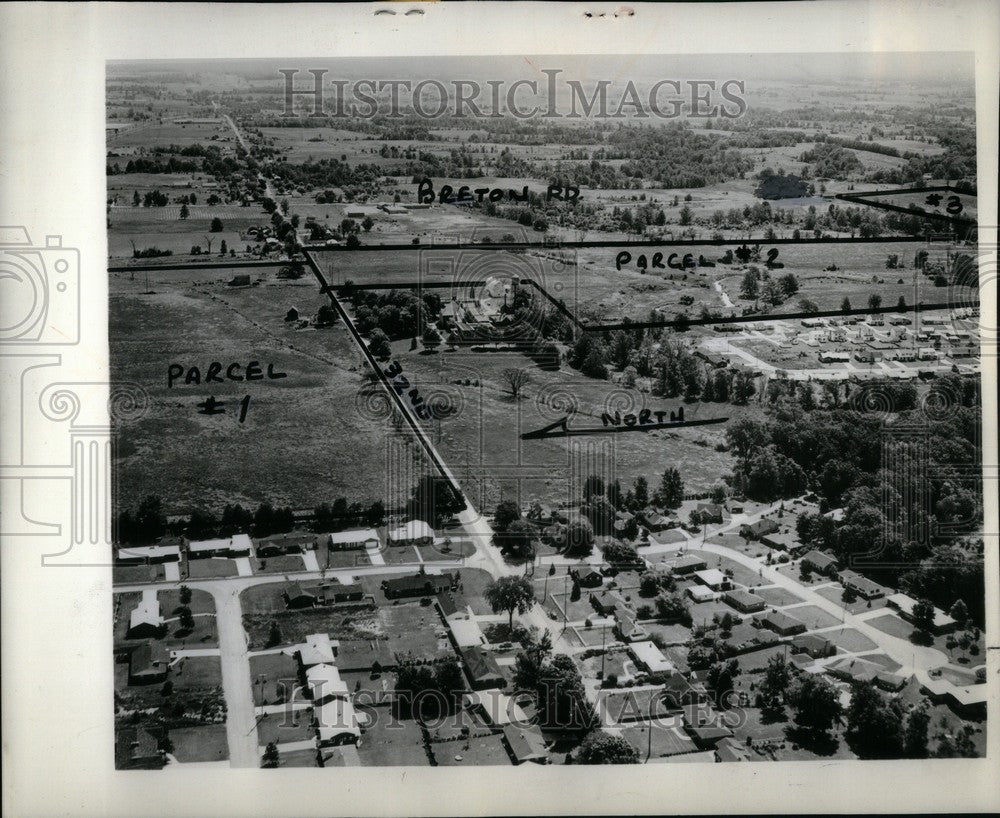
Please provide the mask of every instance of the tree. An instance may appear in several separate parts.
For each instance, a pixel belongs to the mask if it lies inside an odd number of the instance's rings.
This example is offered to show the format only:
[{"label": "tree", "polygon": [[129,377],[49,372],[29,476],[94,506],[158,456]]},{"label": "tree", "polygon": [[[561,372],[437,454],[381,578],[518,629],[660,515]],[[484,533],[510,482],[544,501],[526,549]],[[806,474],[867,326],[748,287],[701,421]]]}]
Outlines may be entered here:
[{"label": "tree", "polygon": [[223,232],[223,223],[220,217],[214,217],[211,222],[210,227],[210,232]]},{"label": "tree", "polygon": [[435,327],[431,326],[427,326],[422,336],[421,341],[424,347],[429,350],[432,351],[438,347],[442,341],[441,335]]},{"label": "tree", "polygon": [[423,520],[433,527],[437,527],[442,521],[466,508],[466,502],[446,477],[434,475],[422,475],[414,489],[407,509],[413,518]]},{"label": "tree", "polygon": [[903,736],[902,713],[897,703],[887,701],[878,691],[872,682],[857,682],[853,687],[850,705],[847,712],[847,723],[846,738],[849,746],[861,759],[889,759],[902,757]]},{"label": "tree", "polygon": [[316,322],[317,327],[325,327],[333,325],[339,318],[338,313],[332,305],[328,304],[322,304],[317,311]]},{"label": "tree", "polygon": [[679,622],[685,625],[690,625],[692,620],[688,606],[681,595],[676,593],[662,593],[654,599],[658,617],[673,622]]},{"label": "tree", "polygon": [[606,561],[612,566],[625,570],[631,569],[637,566],[642,567],[643,563],[639,557],[636,550],[633,546],[623,543],[617,541],[613,541],[604,547],[603,554]]},{"label": "tree", "polygon": [[138,207],[141,203],[142,200],[138,190],[134,191],[132,202],[133,207]]},{"label": "tree", "polygon": [[354,249],[360,246],[361,243],[356,234],[352,234],[348,235],[346,239],[345,246],[350,249]]},{"label": "tree", "polygon": [[789,297],[795,294],[799,288],[799,284],[796,276],[792,273],[787,273],[779,279],[779,284],[786,297]]},{"label": "tree", "polygon": [[753,300],[757,298],[759,293],[758,277],[753,272],[748,270],[744,275],[741,282],[740,289],[742,297],[749,300]]},{"label": "tree", "polygon": [[267,648],[273,647],[281,643],[282,639],[282,634],[279,626],[276,620],[272,620],[270,624],[267,638],[265,646]]},{"label": "tree", "polygon": [[969,618],[969,612],[967,607],[962,599],[957,599],[950,609],[949,614],[956,622],[960,629],[965,627]]},{"label": "tree", "polygon": [[191,610],[187,605],[179,607],[178,614],[180,629],[183,631],[189,632],[193,630],[195,626],[195,621]]},{"label": "tree", "polygon": [[633,489],[633,494],[634,510],[641,510],[645,508],[649,505],[649,492],[647,479],[642,476],[638,476],[634,482]]},{"label": "tree", "polygon": [[569,524],[566,530],[566,553],[585,556],[591,553],[594,541],[594,531],[590,523],[584,519],[576,519]]},{"label": "tree", "polygon": [[181,205],[180,211],[179,218],[183,220],[188,218],[189,214],[189,209],[186,203]]},{"label": "tree", "polygon": [[503,536],[505,550],[517,559],[524,560],[533,559],[535,554],[535,540],[537,528],[525,519],[518,519],[511,524]]},{"label": "tree", "polygon": [[514,613],[524,614],[529,610],[534,600],[534,592],[532,584],[527,578],[519,576],[505,576],[492,581],[487,587],[484,593],[485,598],[495,613],[507,612],[509,616],[509,626],[512,630]]},{"label": "tree", "polygon": [[660,589],[660,577],[656,572],[648,571],[641,575],[640,579],[639,592],[641,596],[648,597],[652,597],[659,593]]},{"label": "tree", "polygon": [[852,308],[850,300],[848,297],[845,297],[841,303],[840,309],[845,312],[851,310]]},{"label": "tree", "polygon": [[262,756],[261,768],[269,769],[278,768],[280,756],[279,751],[275,742],[269,742],[266,746],[265,750]]},{"label": "tree", "polygon": [[187,605],[191,602],[192,596],[192,592],[190,588],[186,585],[181,585],[179,591],[179,598],[182,605]]},{"label": "tree", "polygon": [[523,388],[530,380],[530,376],[526,370],[513,368],[504,368],[499,375],[514,399],[517,400]]},{"label": "tree", "polygon": [[924,597],[916,601],[913,607],[911,617],[913,623],[918,632],[922,634],[930,634],[933,630],[935,614],[935,609],[933,603]]},{"label": "tree", "polygon": [[797,685],[789,691],[788,700],[794,711],[794,720],[797,725],[817,737],[826,733],[841,719],[842,710],[837,689],[823,678],[808,675],[799,680]]},{"label": "tree", "polygon": [[724,485],[717,485],[712,488],[710,498],[712,503],[719,505],[725,504],[727,497],[727,491]]},{"label": "tree", "polygon": [[620,736],[614,736],[603,731],[599,730],[591,733],[584,739],[578,751],[575,763],[584,764],[632,764],[638,762],[638,752],[634,746]]},{"label": "tree", "polygon": [[496,532],[501,533],[505,533],[513,522],[521,518],[521,513],[520,508],[516,502],[512,500],[502,500],[497,506],[494,515],[494,522],[493,527]]},{"label": "tree", "polygon": [[764,678],[760,686],[761,710],[772,718],[784,712],[783,701],[791,681],[791,675],[790,670],[782,655],[779,654],[771,657],[765,669]]},{"label": "tree", "polygon": [[365,232],[370,232],[375,223],[371,216],[366,216],[361,224],[362,227]]},{"label": "tree", "polygon": [[880,308],[882,301],[882,296],[876,293],[874,293],[869,296],[868,301],[868,307],[872,310],[876,310]]},{"label": "tree", "polygon": [[727,700],[727,696],[734,688],[735,680],[739,673],[739,664],[735,658],[728,661],[715,663],[710,666],[707,676],[708,685],[715,692],[715,699],[721,708]]},{"label": "tree", "polygon": [[921,704],[911,710],[906,720],[906,724],[903,736],[903,754],[908,758],[926,758],[929,754],[929,746],[928,742],[930,718],[926,704],[922,701]]},{"label": "tree", "polygon": [[372,332],[371,339],[368,346],[372,354],[376,359],[383,360],[389,358],[392,353],[391,346],[388,337],[382,330],[377,329]]},{"label": "tree", "polygon": [[682,479],[677,469],[673,467],[669,467],[664,471],[659,489],[657,493],[656,502],[660,505],[666,508],[676,508],[680,506],[684,498],[684,491]]}]

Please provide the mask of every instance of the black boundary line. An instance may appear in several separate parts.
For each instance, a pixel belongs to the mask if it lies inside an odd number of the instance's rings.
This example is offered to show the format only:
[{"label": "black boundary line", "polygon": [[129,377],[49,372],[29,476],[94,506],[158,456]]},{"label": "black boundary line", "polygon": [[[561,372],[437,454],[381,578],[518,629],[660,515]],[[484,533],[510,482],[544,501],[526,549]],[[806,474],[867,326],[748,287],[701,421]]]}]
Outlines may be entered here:
[{"label": "black boundary line", "polygon": [[182,262],[171,264],[127,265],[107,266],[108,273],[132,272],[153,272],[158,270],[171,271],[206,269],[244,268],[252,269],[286,266],[302,266],[304,262],[293,260],[272,261],[250,260],[241,261],[200,263],[196,262]]},{"label": "black boundary line", "polygon": [[447,469],[438,457],[423,428],[414,419],[403,403],[401,397],[391,385],[385,375],[381,366],[374,357],[345,309],[335,295],[335,288],[328,284],[322,272],[307,250],[303,252],[306,260],[320,284],[321,292],[327,294],[332,305],[337,311],[383,386],[420,442],[422,447],[441,476],[446,480],[459,497],[464,499],[465,495],[461,488],[449,474]]},{"label": "black boundary line", "polygon": [[836,199],[875,208],[933,220],[943,221],[959,227],[973,227],[977,224],[976,220],[965,217],[934,213],[923,210],[917,210],[874,200],[874,197],[899,194],[947,192],[969,196],[976,195],[957,190],[948,185],[932,186],[882,191],[867,191],[859,193],[843,193],[833,195]]},{"label": "black boundary line", "polygon": [[628,432],[643,432],[710,425],[728,422],[728,417],[706,419],[687,421],[678,421],[628,426],[612,426],[592,428],[572,429],[567,428],[568,416],[541,429],[524,433],[520,436],[522,440],[557,438],[621,433]]}]

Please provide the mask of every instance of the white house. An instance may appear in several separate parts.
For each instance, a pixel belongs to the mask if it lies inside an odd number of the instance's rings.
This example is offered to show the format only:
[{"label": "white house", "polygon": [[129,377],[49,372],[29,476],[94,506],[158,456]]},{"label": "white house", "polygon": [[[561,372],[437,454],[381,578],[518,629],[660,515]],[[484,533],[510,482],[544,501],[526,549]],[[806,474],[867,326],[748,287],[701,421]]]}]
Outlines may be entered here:
[{"label": "white house", "polygon": [[475,646],[480,647],[487,645],[487,640],[478,623],[473,619],[456,619],[449,620],[448,625],[454,642],[458,649],[462,649]]},{"label": "white house", "polygon": [[121,547],[117,551],[117,561],[121,564],[147,564],[173,562],[180,562],[180,547],[176,544],[166,545],[136,546]]},{"label": "white house", "polygon": [[247,534],[237,534],[228,538],[214,539],[202,541],[188,541],[187,548],[189,558],[230,557],[249,557],[253,549],[252,539]]},{"label": "white house", "polygon": [[676,667],[665,657],[657,646],[652,641],[646,640],[630,643],[629,649],[637,664],[646,671],[650,673],[672,673]]},{"label": "white house", "polygon": [[388,532],[387,539],[390,545],[428,545],[432,543],[435,535],[433,529],[425,522],[421,520],[412,520],[403,525]]},{"label": "white house", "polygon": [[306,672],[306,679],[312,698],[314,707],[321,705],[335,698],[342,697],[347,697],[349,692],[346,684],[342,679],[337,668],[331,664],[321,664],[309,668]]},{"label": "white house", "polygon": [[695,580],[714,591],[721,591],[726,590],[731,587],[731,581],[719,570],[714,568],[694,572]]},{"label": "white house", "polygon": [[129,626],[127,633],[127,638],[142,638],[148,636],[155,636],[158,632],[164,621],[160,613],[160,607],[155,592],[148,594],[144,593],[137,607],[130,613]]},{"label": "white house", "polygon": [[314,666],[325,664],[333,664],[339,644],[338,640],[331,640],[327,633],[307,635],[305,643],[299,645],[297,649],[299,660],[302,666],[308,669]]},{"label": "white house", "polygon": [[349,550],[365,548],[380,548],[380,541],[378,533],[374,528],[367,528],[330,533],[326,535],[328,547],[332,550]]},{"label": "white house", "polygon": [[528,725],[528,718],[522,709],[512,697],[497,689],[489,689],[465,694],[464,699],[465,706],[471,711],[477,712],[484,716],[492,725],[501,726],[513,723],[523,726]]}]

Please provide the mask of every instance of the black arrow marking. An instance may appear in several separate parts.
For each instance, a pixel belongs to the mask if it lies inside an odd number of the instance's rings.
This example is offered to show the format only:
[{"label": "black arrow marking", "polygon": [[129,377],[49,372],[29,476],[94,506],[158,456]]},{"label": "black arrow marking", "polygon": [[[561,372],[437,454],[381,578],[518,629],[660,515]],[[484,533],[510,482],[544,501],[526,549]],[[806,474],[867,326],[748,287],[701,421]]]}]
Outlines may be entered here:
[{"label": "black arrow marking", "polygon": [[571,429],[567,427],[568,416],[538,430],[522,433],[520,437],[524,440],[609,434],[628,432],[643,432],[664,429],[671,429],[720,424],[728,421],[727,417],[685,421],[638,424],[631,426],[624,425],[593,428]]}]

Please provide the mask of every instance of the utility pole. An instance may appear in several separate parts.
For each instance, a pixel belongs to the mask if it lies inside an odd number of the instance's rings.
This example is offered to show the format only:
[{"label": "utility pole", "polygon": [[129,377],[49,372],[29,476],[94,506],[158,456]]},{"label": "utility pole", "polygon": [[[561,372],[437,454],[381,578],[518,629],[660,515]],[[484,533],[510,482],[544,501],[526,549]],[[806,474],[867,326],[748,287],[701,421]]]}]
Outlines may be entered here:
[{"label": "utility pole", "polygon": [[606,656],[605,649],[606,621],[602,626],[602,659],[601,674],[600,678],[603,680],[605,676],[605,660]]}]

